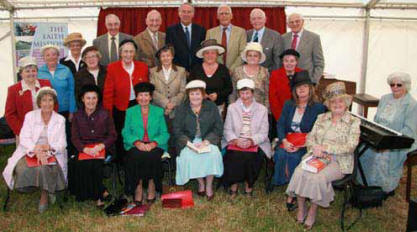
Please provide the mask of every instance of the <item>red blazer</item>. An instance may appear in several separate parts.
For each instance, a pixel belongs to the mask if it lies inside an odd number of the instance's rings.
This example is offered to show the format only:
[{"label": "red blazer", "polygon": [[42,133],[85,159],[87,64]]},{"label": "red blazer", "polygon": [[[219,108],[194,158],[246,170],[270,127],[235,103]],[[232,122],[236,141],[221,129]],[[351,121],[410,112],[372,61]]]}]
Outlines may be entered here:
[{"label": "red blazer", "polygon": [[[33,110],[32,97],[31,91],[26,91],[22,94],[22,85],[20,80],[19,82],[13,85],[8,88],[8,92],[5,109],[5,118],[10,128],[11,128],[15,135],[19,135],[26,113]],[[47,86],[51,87],[50,80],[38,79],[39,83],[41,87]],[[55,108],[57,109],[57,105]],[[38,88],[35,89],[38,90]]]},{"label": "red blazer", "polygon": [[[270,108],[275,120],[279,121],[278,120],[281,114],[285,101],[290,100],[291,98],[291,90],[289,80],[285,71],[284,66],[278,69],[271,72],[269,83],[269,98]],[[303,70],[297,67],[296,67],[294,72],[299,72]]]},{"label": "red blazer", "polygon": [[[113,107],[115,107],[120,111],[124,111],[128,108],[130,95],[130,83],[129,76],[128,72],[124,69],[122,65],[122,61],[118,61],[109,64],[107,68],[107,72],[104,86],[103,95],[103,107],[109,111],[111,116],[112,114]],[[133,86],[141,82],[148,82],[148,68],[146,64],[142,62],[138,61],[134,61],[134,70],[132,75],[133,77],[132,82]]]}]

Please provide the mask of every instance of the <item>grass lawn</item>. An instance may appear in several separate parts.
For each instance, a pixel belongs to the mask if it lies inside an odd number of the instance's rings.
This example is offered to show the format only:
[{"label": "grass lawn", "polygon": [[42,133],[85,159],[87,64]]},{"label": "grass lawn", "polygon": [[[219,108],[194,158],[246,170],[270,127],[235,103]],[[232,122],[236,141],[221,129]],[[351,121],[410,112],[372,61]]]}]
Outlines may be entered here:
[{"label": "grass lawn", "polygon": [[[194,208],[184,210],[178,209],[162,209],[160,200],[156,202],[144,217],[108,217],[96,208],[94,202],[87,202],[79,203],[71,199],[64,204],[64,209],[60,209],[57,205],[52,205],[43,215],[36,212],[40,193],[26,194],[12,193],[8,212],[0,211],[0,231],[110,231],[114,232],[119,231],[304,231],[295,222],[295,213],[288,213],[285,207],[285,187],[275,188],[273,193],[267,195],[264,191],[263,178],[263,171],[255,187],[255,196],[252,200],[240,194],[234,201],[229,201],[229,196],[222,190],[217,190],[215,199],[210,202],[196,196],[194,198],[195,204]],[[382,207],[365,210],[362,218],[350,231],[405,231],[408,209],[408,205],[405,201],[405,184],[401,183],[394,196],[385,201]],[[329,209],[319,209],[319,214],[313,231],[340,231],[339,218],[342,201],[342,193],[337,191],[335,200]],[[14,148],[10,146],[0,150],[0,169],[2,172],[7,160]],[[2,208],[7,190],[3,178],[1,178],[0,189],[0,200]],[[417,167],[414,171],[413,192],[412,196],[416,197],[417,179]],[[347,217],[351,219],[359,212],[350,208],[347,211]],[[195,190],[196,182],[186,186]]]}]

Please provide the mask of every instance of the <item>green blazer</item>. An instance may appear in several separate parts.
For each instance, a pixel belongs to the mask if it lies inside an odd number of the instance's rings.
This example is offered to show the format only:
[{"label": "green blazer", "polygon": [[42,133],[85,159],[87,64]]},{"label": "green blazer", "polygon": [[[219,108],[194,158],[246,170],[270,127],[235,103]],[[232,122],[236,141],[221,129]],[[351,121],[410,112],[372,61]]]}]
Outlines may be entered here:
[{"label": "green blazer", "polygon": [[[134,142],[138,141],[143,139],[144,133],[144,128],[140,105],[136,105],[127,109],[126,114],[125,123],[122,132],[124,147],[127,151],[134,147]],[[164,116],[164,110],[157,106],[150,104],[149,107],[148,121],[147,128],[149,140],[157,142],[158,146],[166,151],[167,151],[167,143],[169,138],[169,134],[167,130],[166,122]]]}]

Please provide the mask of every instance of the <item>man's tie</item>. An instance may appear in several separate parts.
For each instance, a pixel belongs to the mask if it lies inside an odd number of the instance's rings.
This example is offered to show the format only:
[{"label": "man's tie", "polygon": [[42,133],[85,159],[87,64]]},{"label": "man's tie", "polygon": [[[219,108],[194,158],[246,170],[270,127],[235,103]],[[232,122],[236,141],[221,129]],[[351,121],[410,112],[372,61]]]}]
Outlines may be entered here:
[{"label": "man's tie", "polygon": [[298,34],[296,33],[294,33],[292,42],[291,47],[292,49],[296,49],[298,38]]},{"label": "man's tie", "polygon": [[258,31],[256,31],[254,37],[253,42],[258,42],[259,38],[258,35]]},{"label": "man's tie", "polygon": [[158,41],[156,36],[157,34],[156,35],[157,32],[153,33],[152,34],[152,40],[153,44],[156,49],[157,51],[158,49]]},{"label": "man's tie", "polygon": [[222,45],[225,49],[226,50],[223,55],[223,64],[226,65],[227,48],[227,37],[226,33],[227,27],[225,27],[223,28],[222,37],[222,41],[221,43]]},{"label": "man's tie", "polygon": [[187,45],[190,50],[191,47],[191,42],[190,33],[187,26],[186,28],[185,26],[185,32]]},{"label": "man's tie", "polygon": [[110,62],[114,62],[118,60],[117,51],[116,45],[115,38],[113,35],[111,38],[111,47]]}]

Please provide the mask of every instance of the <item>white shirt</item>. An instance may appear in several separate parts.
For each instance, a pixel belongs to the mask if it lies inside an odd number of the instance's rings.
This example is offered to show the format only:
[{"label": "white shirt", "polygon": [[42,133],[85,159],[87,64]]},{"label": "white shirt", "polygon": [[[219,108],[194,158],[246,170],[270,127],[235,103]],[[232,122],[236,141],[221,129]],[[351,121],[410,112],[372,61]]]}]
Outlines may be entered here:
[{"label": "white shirt", "polygon": [[265,29],[265,27],[263,27],[259,30],[257,30],[253,29],[253,33],[252,35],[251,42],[253,42],[255,37],[256,33],[258,33],[258,43],[262,43],[261,42]]},{"label": "white shirt", "polygon": [[135,97],[134,87],[132,81],[132,76],[134,69],[134,62],[132,62],[131,67],[130,65],[129,69],[125,69],[128,73],[129,74],[130,86],[130,96],[129,100],[133,100],[137,97]]},{"label": "white shirt", "polygon": [[37,93],[36,88],[41,88],[40,84],[38,80],[35,81],[35,88],[33,89],[29,88],[29,87],[24,80],[21,81],[22,89],[22,96],[25,91],[31,91],[32,102],[33,110],[38,109],[38,107],[36,101],[36,97]]},{"label": "white shirt", "polygon": [[98,85],[98,77],[99,69],[95,69],[97,70],[88,70],[88,72],[92,75],[93,75],[95,82],[96,85]]},{"label": "white shirt", "polygon": [[[297,31],[298,39],[297,37],[296,50],[297,50],[302,36],[303,30],[302,28],[298,33]],[[294,38],[294,34],[296,33],[292,32],[292,39],[291,42]]]},{"label": "white shirt", "polygon": [[[108,45],[109,57],[111,57],[111,47],[112,41],[111,39],[112,37],[113,36],[108,33]],[[119,33],[113,37],[115,37],[115,41],[114,39],[116,45],[117,57],[119,57],[118,51],[119,47],[118,49],[119,45]]]},{"label": "white shirt", "polygon": [[185,28],[189,28],[188,29],[190,36],[190,42],[192,42],[192,24],[190,23],[189,25],[185,26],[185,25],[181,23],[182,29],[183,27],[184,35],[186,33],[185,30],[186,32]]},{"label": "white shirt", "polygon": [[172,69],[171,66],[169,69],[165,69],[163,65],[162,68],[163,72],[166,82],[170,81],[169,80]]},{"label": "white shirt", "polygon": [[65,60],[65,61],[69,61],[69,60],[74,63],[75,67],[76,67],[76,71],[80,70],[79,69],[80,64],[81,60],[81,57],[79,57],[78,62],[74,60],[76,59],[72,56],[71,52],[70,51],[68,55]]}]

